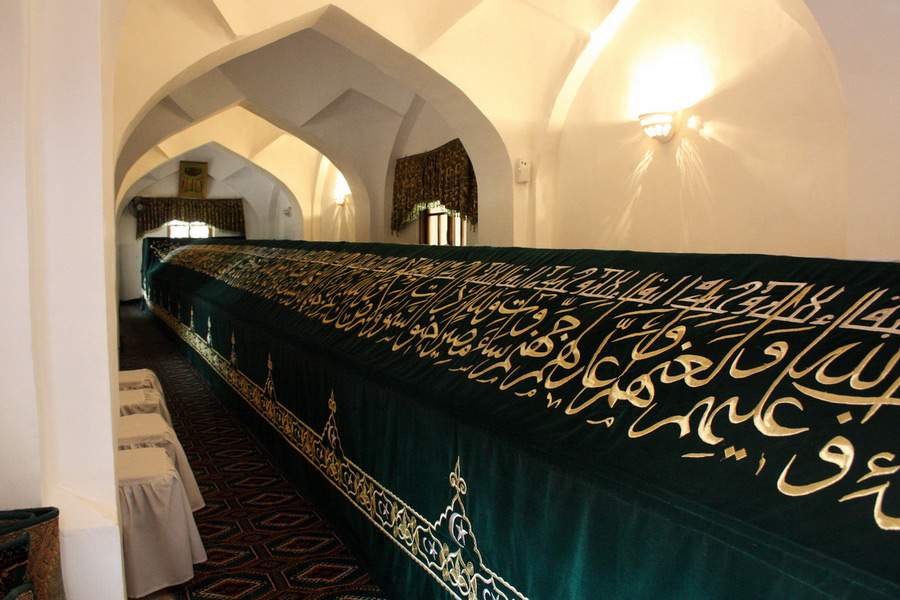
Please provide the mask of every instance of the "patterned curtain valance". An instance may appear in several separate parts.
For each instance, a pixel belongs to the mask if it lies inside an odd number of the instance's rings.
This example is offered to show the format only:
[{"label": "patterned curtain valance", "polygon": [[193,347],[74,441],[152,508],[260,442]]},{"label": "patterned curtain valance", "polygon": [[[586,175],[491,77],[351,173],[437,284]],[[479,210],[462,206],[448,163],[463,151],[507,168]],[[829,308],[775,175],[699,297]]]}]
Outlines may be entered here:
[{"label": "patterned curtain valance", "polygon": [[141,203],[145,206],[137,215],[137,228],[136,237],[139,238],[145,233],[153,230],[172,220],[178,220],[188,222],[204,222],[217,228],[245,234],[243,199],[212,199],[169,197],[156,197],[152,198],[136,197],[132,202]]},{"label": "patterned curtain valance", "polygon": [[460,140],[456,139],[431,151],[403,158],[397,160],[394,178],[393,203],[391,229],[395,233],[408,223],[416,220],[422,211],[439,205],[445,208],[449,214],[466,219],[473,227],[477,225],[478,212],[477,205],[477,188],[475,174],[470,160]]}]

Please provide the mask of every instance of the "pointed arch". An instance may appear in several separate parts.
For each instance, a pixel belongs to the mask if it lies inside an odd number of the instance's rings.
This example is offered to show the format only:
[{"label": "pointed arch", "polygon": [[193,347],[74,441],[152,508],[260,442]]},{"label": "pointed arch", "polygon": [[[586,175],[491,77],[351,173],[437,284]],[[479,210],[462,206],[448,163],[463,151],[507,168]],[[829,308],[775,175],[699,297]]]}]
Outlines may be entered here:
[{"label": "pointed arch", "polygon": [[[356,198],[363,188],[371,204],[367,214],[358,213],[356,217],[371,221],[371,237],[378,239],[388,236],[384,191],[396,129],[413,96],[418,95],[438,111],[456,132],[471,157],[482,196],[480,222],[482,243],[512,244],[513,194],[509,154],[499,133],[489,120],[461,90],[414,56],[404,51],[345,11],[333,6],[327,6],[238,41],[226,44],[195,62],[159,89],[129,123],[120,141],[115,184],[120,186],[130,165],[162,138],[185,128],[197,119],[235,105],[247,107],[321,151],[348,176]],[[355,147],[348,143],[339,127],[330,129],[337,121],[315,121],[314,114],[300,120],[296,114],[287,115],[277,99],[267,95],[266,85],[247,87],[246,81],[236,83],[233,74],[249,54],[304,31],[311,31],[363,65],[392,82],[390,89],[367,86],[366,76],[348,80],[349,90],[359,92],[347,106],[334,108],[344,123],[358,123],[359,106],[377,106],[388,117],[385,128],[366,132],[373,138]]]}]

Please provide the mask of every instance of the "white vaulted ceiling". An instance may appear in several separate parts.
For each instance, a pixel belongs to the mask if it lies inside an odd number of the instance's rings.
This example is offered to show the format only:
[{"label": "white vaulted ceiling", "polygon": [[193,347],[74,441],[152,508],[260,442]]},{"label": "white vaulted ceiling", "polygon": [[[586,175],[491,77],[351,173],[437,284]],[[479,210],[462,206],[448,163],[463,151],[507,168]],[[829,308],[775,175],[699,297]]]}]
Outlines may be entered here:
[{"label": "white vaulted ceiling", "polygon": [[[426,148],[406,142],[460,137],[475,165],[480,201],[476,243],[773,252],[860,257],[892,257],[900,247],[890,228],[900,210],[891,200],[898,128],[891,84],[900,67],[890,34],[899,27],[895,2],[852,4],[831,0],[742,0],[731,3],[640,0],[418,0],[334,0],[130,0],[120,30],[115,75],[113,139],[119,200],[129,171],[168,138],[226,110],[241,107],[329,157],[346,176],[355,195],[368,200],[363,238],[388,241],[391,160]],[[644,141],[623,104],[630,99],[636,70],[654,54],[688,46],[700,48],[715,78],[691,114],[708,127],[691,134],[683,127],[677,149],[692,148],[691,160]],[[531,165],[531,181],[516,183],[513,168],[521,158]],[[679,234],[658,224],[672,222],[673,200],[681,207]],[[270,140],[254,138],[245,144],[271,148]],[[778,234],[770,226],[776,213],[784,229]],[[808,226],[814,207],[821,227]],[[762,198],[765,211],[751,208]]]},{"label": "white vaulted ceiling", "polygon": [[[386,237],[389,209],[384,201],[389,160],[410,151],[403,143],[403,133],[416,128],[417,114],[435,115],[443,128],[462,139],[475,165],[483,204],[482,230],[490,233],[485,242],[512,244],[514,224],[511,156],[534,153],[543,142],[543,123],[553,106],[557,89],[590,35],[587,29],[602,21],[614,2],[527,2],[519,0],[485,0],[478,2],[340,2],[323,7],[314,2],[258,2],[250,12],[242,2],[219,1],[164,3],[152,10],[139,0],[130,5],[125,26],[140,24],[141,35],[124,43],[117,66],[117,135],[120,145],[115,177],[121,195],[127,172],[160,142],[225,109],[240,106],[313,146],[344,172],[355,194],[370,199],[370,214],[356,216],[372,223],[372,238]],[[455,79],[454,83],[436,72],[436,67]],[[168,79],[160,66],[169,63]],[[423,102],[426,110],[409,111]]]}]

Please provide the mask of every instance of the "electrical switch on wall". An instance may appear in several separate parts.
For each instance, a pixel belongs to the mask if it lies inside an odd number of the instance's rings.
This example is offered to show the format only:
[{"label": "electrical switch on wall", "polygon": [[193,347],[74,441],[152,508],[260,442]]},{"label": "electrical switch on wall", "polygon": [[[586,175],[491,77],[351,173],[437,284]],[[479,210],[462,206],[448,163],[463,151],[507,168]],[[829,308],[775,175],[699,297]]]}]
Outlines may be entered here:
[{"label": "electrical switch on wall", "polygon": [[518,159],[516,164],[515,175],[515,181],[518,183],[527,183],[530,179],[530,173],[531,167],[529,162],[523,159]]}]

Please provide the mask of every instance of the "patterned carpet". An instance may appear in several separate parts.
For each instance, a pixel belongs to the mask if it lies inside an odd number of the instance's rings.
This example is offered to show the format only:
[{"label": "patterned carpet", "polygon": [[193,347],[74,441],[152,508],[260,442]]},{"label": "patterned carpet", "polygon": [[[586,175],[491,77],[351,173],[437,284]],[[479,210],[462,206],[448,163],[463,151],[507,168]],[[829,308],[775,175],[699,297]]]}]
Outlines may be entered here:
[{"label": "patterned carpet", "polygon": [[122,369],[149,368],[155,371],[163,385],[176,432],[188,457],[207,505],[194,515],[208,555],[208,561],[195,567],[195,577],[183,586],[169,590],[180,600],[383,600],[387,598],[343,542],[338,532],[278,469],[252,436],[223,406],[206,384],[137,302],[123,304],[120,309],[120,365]]}]

